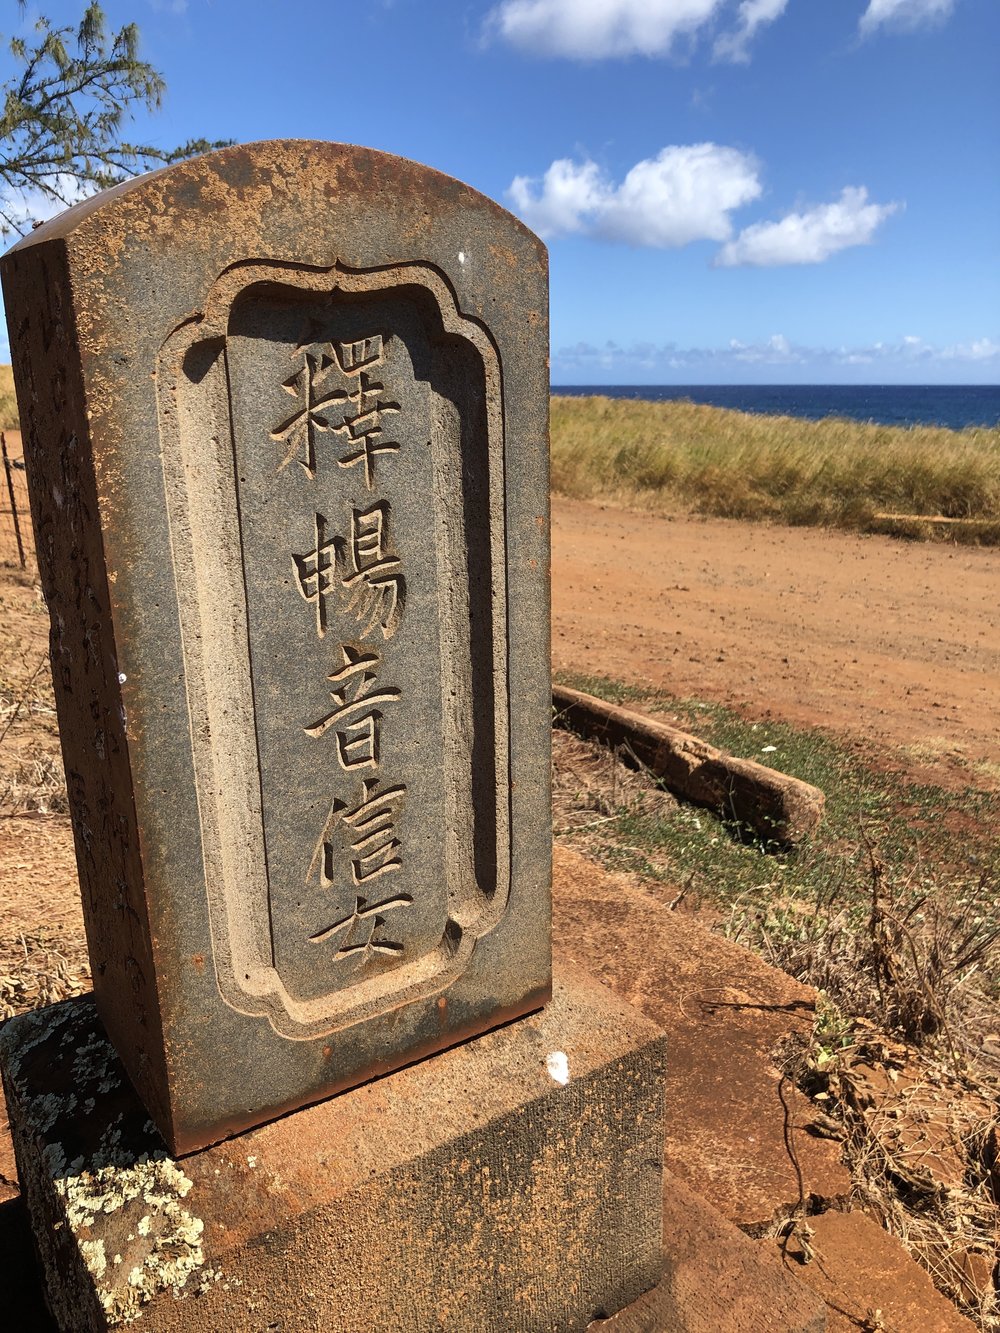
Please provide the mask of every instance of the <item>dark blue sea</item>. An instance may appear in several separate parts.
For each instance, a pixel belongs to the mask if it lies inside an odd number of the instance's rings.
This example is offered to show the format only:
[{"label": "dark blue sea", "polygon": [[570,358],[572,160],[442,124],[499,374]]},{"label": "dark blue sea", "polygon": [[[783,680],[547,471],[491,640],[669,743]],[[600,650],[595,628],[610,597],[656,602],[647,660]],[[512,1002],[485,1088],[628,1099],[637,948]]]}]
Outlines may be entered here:
[{"label": "dark blue sea", "polygon": [[687,399],[697,403],[755,413],[795,416],[815,420],[834,416],[895,426],[934,425],[957,429],[973,426],[997,426],[1000,422],[1000,385],[957,386],[831,385],[634,386],[630,385],[552,386],[553,394],[580,396],[595,395],[651,401]]}]

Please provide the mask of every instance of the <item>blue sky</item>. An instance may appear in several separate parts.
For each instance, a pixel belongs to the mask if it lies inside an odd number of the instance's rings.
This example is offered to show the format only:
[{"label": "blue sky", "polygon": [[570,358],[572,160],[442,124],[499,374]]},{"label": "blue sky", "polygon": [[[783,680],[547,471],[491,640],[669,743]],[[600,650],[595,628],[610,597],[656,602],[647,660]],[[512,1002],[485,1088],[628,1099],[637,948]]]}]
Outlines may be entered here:
[{"label": "blue sky", "polygon": [[[144,56],[164,74],[168,89],[161,113],[134,125],[134,133],[168,148],[193,136],[241,140],[305,136],[366,144],[433,165],[505,203],[545,236],[551,254],[553,383],[996,383],[1000,377],[1000,4],[991,0],[337,0],[298,9],[277,0],[107,0],[110,23],[138,22]],[[62,1],[26,10],[63,24],[77,21],[83,4]]]}]

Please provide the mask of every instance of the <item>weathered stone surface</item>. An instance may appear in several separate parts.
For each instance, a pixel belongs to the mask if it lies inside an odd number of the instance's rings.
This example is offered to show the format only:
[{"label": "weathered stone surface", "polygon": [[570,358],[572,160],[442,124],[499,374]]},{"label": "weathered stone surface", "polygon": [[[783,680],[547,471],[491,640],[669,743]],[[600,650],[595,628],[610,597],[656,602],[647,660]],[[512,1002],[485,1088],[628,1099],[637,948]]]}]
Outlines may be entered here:
[{"label": "weathered stone surface", "polygon": [[779,1255],[753,1241],[668,1171],[664,1184],[664,1274],[658,1286],[606,1321],[594,1325],[591,1333],[716,1333],[824,1333],[828,1326],[826,1308],[822,1300],[800,1281],[794,1268],[785,1268]]},{"label": "weathered stone surface", "polygon": [[4,257],[2,271],[42,579],[52,618],[53,670],[98,1009],[131,1077],[172,1149],[182,1153],[537,1008],[549,996],[547,306],[545,247],[508,213],[456,181],[386,154],[328,144],[286,141],[228,149],[118,187],[44,225]]},{"label": "weathered stone surface", "polygon": [[[600,967],[603,981],[667,1029],[668,1170],[663,1184],[665,1273],[658,1287],[617,1315],[609,1328],[658,1333],[745,1333],[769,1327],[757,1309],[773,1306],[775,1333],[794,1329],[800,1313],[808,1329],[814,1316],[791,1295],[804,1278],[821,1278],[815,1264],[803,1266],[790,1254],[785,1283],[769,1278],[783,1258],[774,1241],[753,1242],[732,1226],[758,1223],[798,1196],[794,1173],[782,1143],[782,1110],[775,1093],[776,1071],[767,1054],[786,1033],[807,1030],[812,1021],[813,993],[678,911],[669,911],[622,876],[610,875],[578,855],[557,849],[554,866],[556,934],[564,949],[589,967]],[[931,1327],[947,1306],[894,1240],[873,1244],[863,1218],[851,1223],[863,1264],[846,1247],[838,1263],[857,1276],[849,1309],[862,1312],[891,1305],[886,1299],[907,1272],[908,1325],[895,1321],[899,1333]],[[22,1200],[0,1201],[0,1280],[9,1324],[20,1333],[52,1333],[50,1321],[38,1318],[41,1298],[30,1254],[30,1232]],[[810,1104],[797,1094],[790,1097],[796,1145],[809,1191],[846,1201],[851,1178],[837,1160],[838,1144],[809,1135]],[[844,1297],[831,1285],[827,1330],[850,1333],[857,1323],[837,1311]],[[867,1261],[888,1244],[896,1277],[888,1279],[884,1265]],[[823,1235],[835,1212],[808,1219]],[[0,1156],[4,1154],[5,1134],[0,1112]],[[759,1262],[756,1279],[748,1248]],[[181,1301],[181,1310],[201,1307]]]},{"label": "weathered stone surface", "polygon": [[782,1088],[776,1053],[785,1038],[810,1032],[815,1016],[815,991],[767,964],[745,948],[708,930],[692,917],[671,910],[619,874],[609,874],[575,852],[557,846],[554,861],[554,933],[557,955],[587,969],[621,998],[666,1031],[670,1050],[665,1166],[674,1175],[739,1226],[752,1227],[770,1223],[776,1214],[798,1203],[798,1178],[787,1148],[784,1097],[806,1192],[832,1202],[848,1198],[852,1183],[839,1143],[807,1132],[815,1117],[814,1104],[786,1080]]},{"label": "weathered stone surface", "polygon": [[59,1327],[77,1333],[114,1328],[138,1312],[138,1327],[159,1330],[223,1329],[251,1333],[278,1326],[285,1333],[323,1328],[520,1333],[584,1329],[594,1317],[610,1315],[658,1282],[662,1263],[663,1037],[659,1030],[584,975],[560,968],[551,1005],[543,1011],[357,1089],[175,1162],[166,1156],[87,1000],[69,1001],[12,1020],[0,1033],[0,1048],[19,1168]]},{"label": "weathered stone surface", "polygon": [[781,1242],[763,1240],[760,1245],[782,1253],[783,1262],[797,1277],[824,1298],[829,1306],[828,1333],[851,1333],[867,1324],[891,1333],[972,1333],[975,1325],[958,1312],[955,1306],[936,1290],[929,1274],[916,1263],[897,1238],[888,1234],[876,1221],[862,1212],[831,1211],[808,1219],[812,1234],[808,1242],[815,1256],[805,1264],[799,1242],[793,1239],[781,1250]]},{"label": "weathered stone surface", "polygon": [[561,721],[583,735],[628,748],[671,791],[692,802],[711,808],[723,817],[749,827],[766,840],[790,846],[800,843],[819,825],[825,803],[824,793],[814,786],[750,760],[736,758],[694,736],[662,722],[562,685],[553,686],[553,704]]}]

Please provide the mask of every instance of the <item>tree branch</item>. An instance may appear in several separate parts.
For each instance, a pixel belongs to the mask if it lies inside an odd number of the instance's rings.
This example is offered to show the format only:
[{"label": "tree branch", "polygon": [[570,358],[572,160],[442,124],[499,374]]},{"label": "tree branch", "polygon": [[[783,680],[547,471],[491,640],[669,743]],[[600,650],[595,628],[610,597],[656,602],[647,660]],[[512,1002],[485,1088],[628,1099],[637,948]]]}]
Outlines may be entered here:
[{"label": "tree branch", "polygon": [[22,68],[20,74],[0,88],[0,236],[31,229],[31,192],[63,205],[145,171],[204,153],[225,143],[196,139],[170,150],[129,142],[121,138],[122,127],[139,106],[151,111],[159,108],[165,86],[157,70],[138,58],[138,29],[131,23],[108,39],[104,12],[95,0],[85,8],[78,28],[53,28],[45,17],[35,23],[36,43],[17,38],[10,40],[10,52]]}]

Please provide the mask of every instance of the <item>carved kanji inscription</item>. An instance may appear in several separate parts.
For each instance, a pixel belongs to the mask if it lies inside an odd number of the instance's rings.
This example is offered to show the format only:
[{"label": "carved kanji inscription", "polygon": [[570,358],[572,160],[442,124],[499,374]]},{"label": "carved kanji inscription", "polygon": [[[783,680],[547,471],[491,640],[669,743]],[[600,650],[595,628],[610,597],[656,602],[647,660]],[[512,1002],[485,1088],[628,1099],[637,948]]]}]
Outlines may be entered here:
[{"label": "carved kanji inscription", "polygon": [[317,436],[340,428],[331,425],[335,405],[349,397],[339,384],[331,388],[330,381],[336,368],[332,357],[300,345],[295,350],[295,360],[300,363],[290,376],[282,382],[282,388],[298,400],[297,409],[271,432],[271,438],[287,449],[279,465],[280,472],[295,458],[308,477],[315,477],[317,465]]},{"label": "carved kanji inscription", "polygon": [[302,598],[315,606],[317,635],[325,636],[331,598],[352,614],[364,637],[378,624],[384,638],[389,638],[399,625],[405,603],[406,582],[402,561],[388,543],[389,505],[383,501],[365,509],[352,509],[346,536],[333,535],[324,514],[316,514],[312,549],[302,554],[292,554],[297,586]]},{"label": "carved kanji inscription", "polygon": [[399,625],[404,610],[406,581],[401,558],[393,553],[388,544],[388,524],[389,506],[384,500],[367,509],[352,510],[349,539],[336,539],[341,587],[348,593],[347,612],[353,611],[366,635],[378,624],[384,638],[390,637]]},{"label": "carved kanji inscription", "polygon": [[337,734],[339,759],[345,770],[366,766],[377,767],[379,762],[379,736],[384,706],[400,699],[400,689],[393,687],[378,687],[377,681],[381,660],[379,654],[343,644],[343,664],[327,677],[333,686],[330,695],[336,706],[316,722],[304,728],[309,737],[319,738],[332,728]]}]

